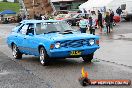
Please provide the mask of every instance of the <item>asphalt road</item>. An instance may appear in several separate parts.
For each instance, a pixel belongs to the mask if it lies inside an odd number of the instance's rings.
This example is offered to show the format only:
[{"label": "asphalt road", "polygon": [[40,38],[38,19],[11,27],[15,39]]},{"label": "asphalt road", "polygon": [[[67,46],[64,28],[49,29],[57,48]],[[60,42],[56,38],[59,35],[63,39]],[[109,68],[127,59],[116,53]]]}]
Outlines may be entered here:
[{"label": "asphalt road", "polygon": [[[95,53],[95,58],[92,63],[83,63],[81,58],[72,58],[70,59],[68,58],[64,60],[53,60],[50,64],[50,66],[43,67],[39,62],[39,61],[38,57],[30,56],[23,56],[23,60],[15,60],[12,58],[12,54],[11,50],[7,47],[6,40],[7,35],[9,34],[11,30],[15,25],[16,24],[6,24],[4,25],[0,24],[0,88],[81,88],[83,87],[79,84],[78,79],[81,75],[81,69],[83,66],[87,72],[88,70],[89,74],[89,78],[92,79],[128,79],[132,80],[132,66],[131,62],[132,62],[131,56],[132,48],[131,50],[132,44],[131,40],[132,36],[132,29],[131,31],[132,26],[130,22],[124,22],[116,26],[114,32],[109,35],[105,34],[106,33],[100,34],[99,35],[98,30],[96,30],[96,34],[100,36],[100,44],[101,48]],[[89,86],[85,88],[132,88],[132,84],[131,86]]]}]

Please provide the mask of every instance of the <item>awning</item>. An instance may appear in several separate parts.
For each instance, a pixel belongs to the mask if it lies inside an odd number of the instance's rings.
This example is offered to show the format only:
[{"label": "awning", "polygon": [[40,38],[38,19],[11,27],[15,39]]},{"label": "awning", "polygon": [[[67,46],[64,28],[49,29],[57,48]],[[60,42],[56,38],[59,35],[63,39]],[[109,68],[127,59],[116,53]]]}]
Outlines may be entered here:
[{"label": "awning", "polygon": [[9,14],[15,14],[17,13],[11,10],[5,10],[1,12],[0,11],[0,15]]},{"label": "awning", "polygon": [[101,7],[108,6],[106,5],[112,1],[114,0],[88,0],[88,1],[84,3],[79,6],[79,9],[83,9],[92,10],[90,9],[95,8],[98,7],[96,8]]}]

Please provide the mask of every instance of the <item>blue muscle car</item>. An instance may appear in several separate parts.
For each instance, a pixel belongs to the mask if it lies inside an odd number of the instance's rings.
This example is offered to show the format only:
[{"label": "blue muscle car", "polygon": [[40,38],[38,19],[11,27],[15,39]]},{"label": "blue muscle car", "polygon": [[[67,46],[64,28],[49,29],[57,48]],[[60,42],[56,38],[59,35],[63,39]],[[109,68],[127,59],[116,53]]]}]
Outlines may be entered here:
[{"label": "blue muscle car", "polygon": [[9,36],[8,35],[7,42],[8,46],[12,49],[13,57],[16,59],[21,59],[23,54],[28,55],[32,55],[39,56],[41,64],[43,65],[47,65],[51,57],[52,58],[63,58],[78,57],[82,57],[85,63],[86,62],[91,62],[91,61],[93,58],[94,52],[98,49],[99,49],[99,36],[83,33],[78,32],[80,31],[74,30],[64,21],[54,20],[25,20],[21,22],[20,23],[20,24],[14,28]]}]

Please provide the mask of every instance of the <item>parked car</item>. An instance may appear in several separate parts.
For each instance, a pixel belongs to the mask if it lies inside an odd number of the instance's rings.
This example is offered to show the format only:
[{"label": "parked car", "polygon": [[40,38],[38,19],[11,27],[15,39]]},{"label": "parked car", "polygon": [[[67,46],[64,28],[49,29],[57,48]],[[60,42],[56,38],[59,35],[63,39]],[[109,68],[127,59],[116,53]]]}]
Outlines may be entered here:
[{"label": "parked car", "polygon": [[59,14],[53,18],[56,20],[65,20],[71,18],[75,15],[77,14],[74,13],[70,13],[66,14]]},{"label": "parked car", "polygon": [[58,20],[23,20],[18,26],[14,28],[9,36],[8,35],[7,42],[8,46],[12,49],[12,53],[14,58],[17,59],[21,59],[23,54],[28,55],[32,55],[39,56],[40,62],[43,66],[48,65],[50,58],[63,58],[78,57],[82,57],[85,63],[86,62],[91,62],[91,61],[93,58],[94,53],[98,48],[99,50],[99,38],[98,36],[85,33],[81,33],[78,31],[72,29],[71,26],[64,21]]},{"label": "parked car", "polygon": [[64,20],[64,19],[66,15],[67,14],[59,14],[53,18],[56,20]]},{"label": "parked car", "polygon": [[86,18],[86,20],[89,16],[89,14],[85,13],[75,13],[77,14],[72,17],[73,18],[66,19],[64,20],[70,24],[68,25],[76,26],[78,21],[80,21],[80,17],[82,17],[82,16]]}]

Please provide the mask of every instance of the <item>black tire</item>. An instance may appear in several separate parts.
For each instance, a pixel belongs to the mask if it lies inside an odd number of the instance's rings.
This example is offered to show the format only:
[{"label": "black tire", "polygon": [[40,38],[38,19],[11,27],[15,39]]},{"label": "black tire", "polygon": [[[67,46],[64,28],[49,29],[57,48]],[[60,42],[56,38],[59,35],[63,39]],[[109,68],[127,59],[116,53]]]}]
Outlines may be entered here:
[{"label": "black tire", "polygon": [[73,25],[71,21],[67,22],[71,27]]},{"label": "black tire", "polygon": [[87,86],[91,84],[91,83],[90,79],[86,78],[80,78],[79,81],[82,86]]},{"label": "black tire", "polygon": [[19,50],[16,44],[13,44],[12,47],[12,53],[14,58],[17,59],[22,59],[22,54]]},{"label": "black tire", "polygon": [[126,21],[130,21],[130,19],[131,18],[128,17],[124,18]]},{"label": "black tire", "polygon": [[48,64],[48,56],[46,51],[44,47],[40,47],[39,51],[40,57],[39,55],[40,62],[43,66],[47,66]]},{"label": "black tire", "polygon": [[82,57],[84,62],[91,62],[92,58],[93,60],[94,53],[90,54],[86,56],[84,56]]}]

